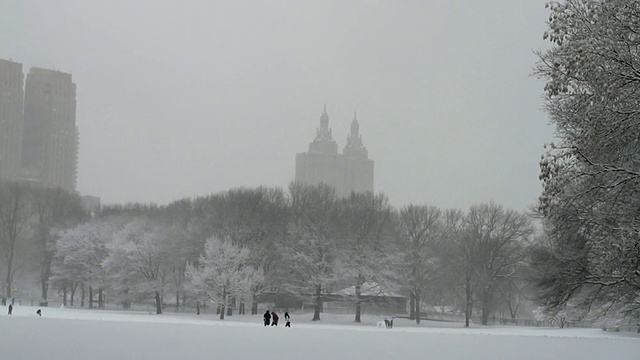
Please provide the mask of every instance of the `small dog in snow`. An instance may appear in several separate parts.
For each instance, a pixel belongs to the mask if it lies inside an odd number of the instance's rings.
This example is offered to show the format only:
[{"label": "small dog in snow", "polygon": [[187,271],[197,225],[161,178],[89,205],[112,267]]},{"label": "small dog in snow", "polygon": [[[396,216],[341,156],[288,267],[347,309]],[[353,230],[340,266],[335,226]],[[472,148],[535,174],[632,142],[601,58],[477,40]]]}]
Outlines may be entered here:
[{"label": "small dog in snow", "polygon": [[393,317],[390,319],[385,318],[384,320],[378,321],[376,326],[382,328],[386,328],[390,329],[393,328],[393,320],[396,318],[394,317]]}]

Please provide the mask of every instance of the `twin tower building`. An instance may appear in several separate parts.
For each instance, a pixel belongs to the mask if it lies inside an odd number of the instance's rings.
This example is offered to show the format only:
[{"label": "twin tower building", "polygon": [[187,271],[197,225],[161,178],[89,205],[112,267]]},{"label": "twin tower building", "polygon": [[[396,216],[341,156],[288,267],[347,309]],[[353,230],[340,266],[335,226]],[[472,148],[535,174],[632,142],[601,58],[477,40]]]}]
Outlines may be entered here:
[{"label": "twin tower building", "polygon": [[25,82],[21,63],[0,59],[0,180],[28,182],[49,187],[59,187],[73,193],[76,189],[78,154],[78,131],[76,125],[76,87],[70,74],[58,71],[34,67],[30,69]]},{"label": "twin tower building", "polygon": [[320,119],[320,126],[317,130],[315,139],[310,143],[308,152],[296,154],[296,168],[295,175],[296,181],[311,184],[324,183],[335,187],[337,197],[348,197],[353,192],[374,192],[374,162],[368,158],[368,152],[362,141],[359,131],[359,124],[355,115],[351,123],[350,133],[347,138],[347,142],[341,155],[338,151],[338,145],[332,136],[332,132],[329,126],[329,118],[325,107]]}]

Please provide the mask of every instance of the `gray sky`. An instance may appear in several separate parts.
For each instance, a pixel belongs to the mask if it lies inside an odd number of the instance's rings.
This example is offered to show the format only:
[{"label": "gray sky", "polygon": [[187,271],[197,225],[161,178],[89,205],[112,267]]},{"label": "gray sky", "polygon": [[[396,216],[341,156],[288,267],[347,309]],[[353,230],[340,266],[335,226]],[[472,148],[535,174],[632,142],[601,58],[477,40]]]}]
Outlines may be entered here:
[{"label": "gray sky", "polygon": [[165,203],[182,197],[197,196],[241,186],[287,186],[294,176],[296,153],[307,151],[326,103],[334,138],[343,149],[353,115],[356,110],[364,143],[375,163],[375,189],[386,193],[393,205],[424,204],[465,209],[472,204],[491,200],[513,209],[523,209],[535,202],[541,190],[538,162],[545,142],[551,141],[554,132],[542,110],[542,82],[531,75],[536,58],[533,52],[548,46],[542,39],[548,13],[544,6],[547,0],[294,1],[22,0],[0,0],[0,57],[23,63],[25,74],[32,65],[70,72],[77,86],[77,123],[80,133],[78,190],[83,193],[102,197],[103,203],[136,201]]}]

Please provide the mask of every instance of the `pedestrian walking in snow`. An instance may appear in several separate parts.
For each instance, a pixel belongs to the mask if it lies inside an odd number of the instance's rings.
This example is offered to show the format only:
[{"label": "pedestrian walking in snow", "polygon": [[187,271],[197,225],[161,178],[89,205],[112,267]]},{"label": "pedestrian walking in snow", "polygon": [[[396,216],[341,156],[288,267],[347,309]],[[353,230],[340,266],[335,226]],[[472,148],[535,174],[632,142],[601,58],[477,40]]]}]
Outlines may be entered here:
[{"label": "pedestrian walking in snow", "polygon": [[269,326],[269,325],[271,321],[271,316],[269,310],[267,310],[264,315],[263,317],[264,319],[264,326]]},{"label": "pedestrian walking in snow", "polygon": [[285,316],[284,314],[285,320],[285,327],[291,327],[290,322],[290,316],[287,311],[286,313],[285,311]]},{"label": "pedestrian walking in snow", "polygon": [[276,314],[274,310],[271,314],[272,320],[271,326],[277,326],[278,324],[278,320],[279,318],[277,314]]},{"label": "pedestrian walking in snow", "polygon": [[9,304],[8,309],[8,315],[12,315],[13,307],[13,305],[11,304]]},{"label": "pedestrian walking in snow", "polygon": [[42,316],[41,308],[40,310],[39,308],[36,312],[36,313],[38,316]]}]

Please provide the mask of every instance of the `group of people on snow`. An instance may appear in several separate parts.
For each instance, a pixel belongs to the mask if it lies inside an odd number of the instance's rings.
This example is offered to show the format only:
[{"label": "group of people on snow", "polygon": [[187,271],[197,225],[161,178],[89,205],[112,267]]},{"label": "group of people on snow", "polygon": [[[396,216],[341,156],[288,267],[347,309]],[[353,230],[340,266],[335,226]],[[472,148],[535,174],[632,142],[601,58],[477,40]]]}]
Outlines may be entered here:
[{"label": "group of people on snow", "polygon": [[[12,315],[14,307],[12,303],[11,302],[8,306],[8,315]],[[36,313],[38,316],[42,316],[42,313],[41,309],[37,309]]]},{"label": "group of people on snow", "polygon": [[[264,320],[264,326],[278,326],[278,322],[279,318],[278,314],[274,311],[270,312],[268,309],[263,316]],[[286,313],[285,311],[285,327],[291,327],[290,322],[290,316],[287,311]]]}]

